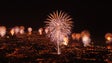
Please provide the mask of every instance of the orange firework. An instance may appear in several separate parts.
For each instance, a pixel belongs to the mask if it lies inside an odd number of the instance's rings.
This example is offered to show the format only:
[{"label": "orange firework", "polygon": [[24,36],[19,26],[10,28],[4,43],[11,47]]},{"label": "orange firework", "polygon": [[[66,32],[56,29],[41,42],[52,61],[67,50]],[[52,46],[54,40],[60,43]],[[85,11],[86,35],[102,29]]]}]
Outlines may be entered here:
[{"label": "orange firework", "polygon": [[24,26],[20,26],[20,32],[19,30],[20,34],[24,34],[24,31],[25,27]]},{"label": "orange firework", "polygon": [[78,42],[81,38],[81,34],[80,33],[76,33],[76,40],[78,40]]},{"label": "orange firework", "polygon": [[76,38],[76,33],[72,33],[72,39],[75,40]]},{"label": "orange firework", "polygon": [[105,39],[108,41],[112,41],[112,34],[110,33],[106,33],[105,35]]},{"label": "orange firework", "polygon": [[81,35],[82,37],[86,35],[86,36],[90,37],[90,35],[89,31],[85,30],[81,32]]},{"label": "orange firework", "polygon": [[10,31],[10,32],[13,37],[14,33],[14,31],[13,27]]}]

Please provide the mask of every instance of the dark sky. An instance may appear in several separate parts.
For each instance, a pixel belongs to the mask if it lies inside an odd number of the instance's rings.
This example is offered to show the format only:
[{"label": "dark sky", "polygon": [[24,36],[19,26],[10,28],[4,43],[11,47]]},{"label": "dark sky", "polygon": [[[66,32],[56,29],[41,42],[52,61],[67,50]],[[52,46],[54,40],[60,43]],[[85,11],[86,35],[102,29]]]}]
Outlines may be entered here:
[{"label": "dark sky", "polygon": [[0,13],[1,17],[0,18],[0,25],[4,25],[8,27],[11,27],[17,25],[22,25],[27,26],[25,27],[31,26],[35,28],[43,27],[45,25],[44,22],[47,17],[47,15],[53,11],[58,10],[62,10],[68,13],[72,17],[74,22],[74,26],[73,31],[75,32],[79,32],[85,29],[89,30],[92,34],[92,35],[96,37],[97,36],[101,36],[99,37],[105,36],[103,35],[107,32],[112,32],[111,25],[111,8],[110,4],[104,1],[98,1],[100,2],[93,0],[92,2],[91,0],[89,1],[73,0],[75,1],[71,0],[73,1],[67,0],[69,1],[65,0],[39,0],[41,1],[37,0],[18,0],[10,1],[12,0],[6,1],[4,0],[4,1],[0,3],[1,4],[0,7],[1,12]]}]

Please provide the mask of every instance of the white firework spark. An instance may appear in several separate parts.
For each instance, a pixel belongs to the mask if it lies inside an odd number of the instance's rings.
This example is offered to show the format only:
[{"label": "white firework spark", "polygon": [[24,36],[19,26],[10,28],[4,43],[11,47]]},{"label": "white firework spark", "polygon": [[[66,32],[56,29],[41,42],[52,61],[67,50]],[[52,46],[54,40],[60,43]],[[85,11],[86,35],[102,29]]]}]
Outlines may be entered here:
[{"label": "white firework spark", "polygon": [[[59,49],[59,47],[60,43],[61,41],[62,43],[65,36],[68,37],[71,33],[72,25],[73,21],[72,23],[72,18],[70,18],[70,17],[67,13],[60,11],[59,12],[58,11],[54,12],[49,15],[48,16],[47,21],[45,21],[46,25],[49,29],[49,33],[46,35],[51,38],[51,41],[56,42]],[[60,54],[59,52],[58,54]]]}]

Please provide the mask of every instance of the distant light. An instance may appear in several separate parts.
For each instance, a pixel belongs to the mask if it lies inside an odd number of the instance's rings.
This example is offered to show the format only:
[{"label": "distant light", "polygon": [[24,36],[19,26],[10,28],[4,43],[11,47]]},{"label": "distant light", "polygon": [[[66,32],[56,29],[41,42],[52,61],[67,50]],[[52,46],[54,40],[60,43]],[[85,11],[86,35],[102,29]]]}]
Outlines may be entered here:
[{"label": "distant light", "polygon": [[64,40],[63,45],[68,45],[69,40],[68,37],[64,37],[63,42]]},{"label": "distant light", "polygon": [[8,36],[6,36],[6,38],[11,38]]},{"label": "distant light", "polygon": [[6,27],[4,26],[0,26],[0,36],[3,37],[5,36],[6,32]]},{"label": "distant light", "polygon": [[39,32],[40,35],[42,35],[43,29],[44,28],[39,28],[38,32]]},{"label": "distant light", "polygon": [[20,29],[18,26],[15,26],[14,29],[14,33],[17,34],[19,33]]},{"label": "distant light", "polygon": [[72,33],[72,39],[75,40],[76,38],[76,33]]},{"label": "distant light", "polygon": [[110,41],[111,39],[111,37],[107,37],[107,40]]},{"label": "distant light", "polygon": [[49,30],[48,29],[50,28],[46,27],[45,30],[46,35],[47,34]]},{"label": "distant light", "polygon": [[20,26],[20,29],[25,30],[25,27],[24,26]]},{"label": "distant light", "polygon": [[89,31],[85,30],[84,29],[81,33],[81,36],[87,35],[86,36],[90,37],[90,35]]},{"label": "distant light", "polygon": [[76,33],[76,40],[78,40],[78,42],[81,38],[81,34],[80,33]]},{"label": "distant light", "polygon": [[28,29],[28,35],[31,35],[32,33],[32,28],[30,26]]},{"label": "distant light", "polygon": [[20,26],[20,34],[24,34],[24,31],[25,27],[24,26]]},{"label": "distant light", "polygon": [[90,44],[91,40],[89,36],[86,35],[82,37],[82,41],[84,45],[84,47],[89,46],[90,46]]},{"label": "distant light", "polygon": [[10,31],[10,32],[13,37],[14,33],[14,31],[13,27]]},{"label": "distant light", "polygon": [[105,39],[109,42],[112,42],[112,34],[110,33],[106,33],[105,35]]}]

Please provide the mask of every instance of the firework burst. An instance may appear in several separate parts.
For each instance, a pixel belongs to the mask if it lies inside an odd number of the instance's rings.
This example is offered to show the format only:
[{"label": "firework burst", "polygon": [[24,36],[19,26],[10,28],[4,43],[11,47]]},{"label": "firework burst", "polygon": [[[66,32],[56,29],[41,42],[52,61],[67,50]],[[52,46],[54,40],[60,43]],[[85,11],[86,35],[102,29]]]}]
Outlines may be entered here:
[{"label": "firework burst", "polygon": [[3,37],[5,36],[6,32],[6,27],[4,26],[0,26],[0,36]]},{"label": "firework burst", "polygon": [[69,18],[71,17],[66,13],[61,11],[55,11],[57,12],[50,13],[50,16],[49,14],[46,22],[45,20],[46,25],[49,29],[49,33],[46,35],[51,38],[51,41],[55,42],[57,46],[58,54],[60,54],[60,53],[59,49],[60,51],[59,47],[60,43],[64,41],[64,37],[67,37],[71,34],[72,22],[73,24],[72,19],[73,18]]}]

